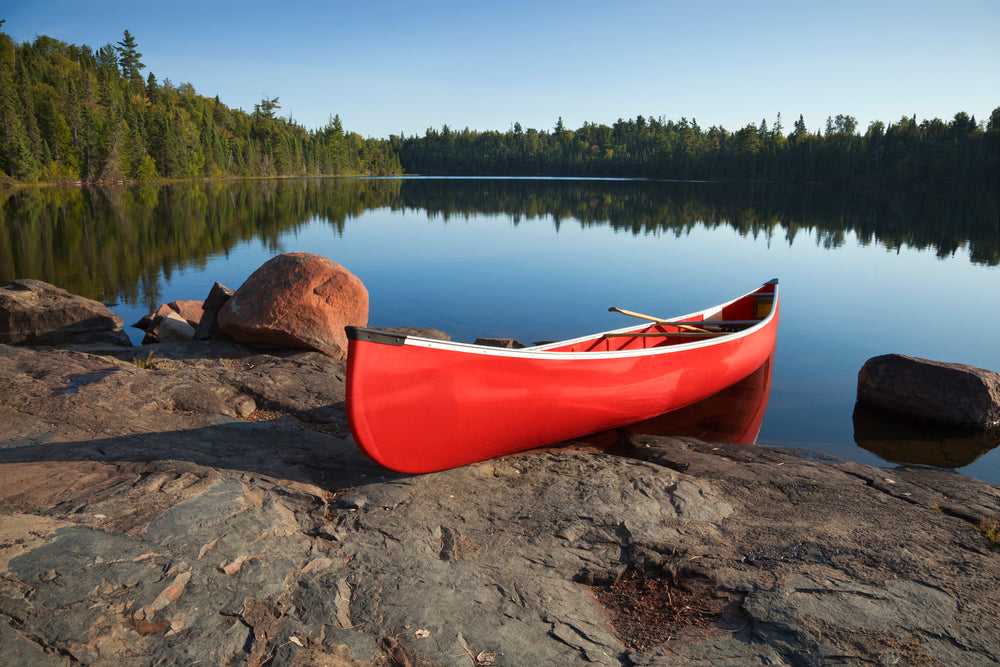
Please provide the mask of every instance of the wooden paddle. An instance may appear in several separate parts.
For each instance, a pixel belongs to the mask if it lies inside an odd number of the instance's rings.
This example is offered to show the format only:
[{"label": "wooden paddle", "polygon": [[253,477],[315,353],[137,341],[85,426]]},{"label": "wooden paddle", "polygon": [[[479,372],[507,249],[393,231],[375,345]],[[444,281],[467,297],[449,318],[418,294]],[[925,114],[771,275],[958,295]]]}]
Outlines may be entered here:
[{"label": "wooden paddle", "polygon": [[608,312],[616,312],[630,316],[655,322],[659,324],[671,325],[688,331],[702,333],[708,333],[704,329],[684,324],[676,324],[667,320],[646,315],[632,311],[622,309],[615,307],[610,307]]}]

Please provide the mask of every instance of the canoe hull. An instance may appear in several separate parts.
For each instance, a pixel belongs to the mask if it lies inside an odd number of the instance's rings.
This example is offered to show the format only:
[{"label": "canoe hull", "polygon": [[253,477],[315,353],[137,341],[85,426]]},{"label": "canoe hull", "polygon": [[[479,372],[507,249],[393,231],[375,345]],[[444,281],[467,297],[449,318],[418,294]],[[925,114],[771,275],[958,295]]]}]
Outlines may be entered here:
[{"label": "canoe hull", "polygon": [[555,344],[522,350],[508,350],[406,337],[388,342],[367,339],[357,331],[349,331],[347,406],[352,433],[359,447],[372,459],[391,470],[411,473],[434,472],[633,423],[699,401],[745,378],[761,366],[773,352],[779,315],[777,284],[773,284],[774,304],[764,321],[749,330],[713,339],[688,342],[667,347],[603,352],[562,352],[566,344]]},{"label": "canoe hull", "polygon": [[749,445],[755,443],[761,429],[769,400],[773,362],[773,354],[762,366],[742,380],[701,401],[640,422],[629,424],[613,433],[661,436],[686,436],[714,442]]}]

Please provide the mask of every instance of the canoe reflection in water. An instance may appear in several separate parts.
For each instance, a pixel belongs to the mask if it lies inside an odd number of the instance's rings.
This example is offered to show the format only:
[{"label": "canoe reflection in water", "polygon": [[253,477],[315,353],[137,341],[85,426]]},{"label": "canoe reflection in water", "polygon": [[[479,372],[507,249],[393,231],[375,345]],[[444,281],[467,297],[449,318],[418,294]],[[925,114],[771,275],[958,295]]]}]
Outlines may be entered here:
[{"label": "canoe reflection in water", "polygon": [[768,403],[771,387],[773,360],[773,353],[763,365],[746,378],[701,401],[653,418],[580,439],[588,444],[596,446],[610,446],[622,441],[632,434],[692,437],[711,442],[719,442],[735,444],[754,444],[760,431]]},{"label": "canoe reflection in water", "polygon": [[964,428],[916,421],[873,410],[857,403],[853,414],[854,436],[857,445],[887,461],[900,464],[915,464],[950,469],[960,468],[969,465],[986,453],[1000,445],[1000,429]]}]

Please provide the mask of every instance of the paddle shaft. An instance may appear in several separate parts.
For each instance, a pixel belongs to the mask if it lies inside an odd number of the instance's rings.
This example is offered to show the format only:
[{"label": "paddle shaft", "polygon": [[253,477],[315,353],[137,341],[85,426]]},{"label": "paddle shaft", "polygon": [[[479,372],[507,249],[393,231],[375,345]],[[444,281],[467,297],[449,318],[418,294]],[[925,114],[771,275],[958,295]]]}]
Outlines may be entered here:
[{"label": "paddle shaft", "polygon": [[622,309],[615,307],[610,307],[609,312],[616,312],[630,316],[655,322],[663,324],[670,324],[689,331],[700,331],[695,327],[682,324],[675,324],[662,319],[627,310]]},{"label": "paddle shaft", "polygon": [[668,325],[686,329],[690,331],[700,332],[704,326],[745,326],[758,324],[761,320],[705,320],[688,322],[680,321],[671,321],[626,310],[615,307],[610,307],[609,312],[616,312],[635,317],[652,321],[658,324]]}]

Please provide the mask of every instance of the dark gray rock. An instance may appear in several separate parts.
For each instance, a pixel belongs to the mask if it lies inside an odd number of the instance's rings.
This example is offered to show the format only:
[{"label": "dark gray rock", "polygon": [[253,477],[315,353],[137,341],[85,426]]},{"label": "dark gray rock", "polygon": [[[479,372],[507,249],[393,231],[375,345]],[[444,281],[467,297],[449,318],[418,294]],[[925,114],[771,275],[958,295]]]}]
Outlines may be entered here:
[{"label": "dark gray rock", "polygon": [[927,421],[957,425],[994,426],[1000,424],[1000,374],[968,365],[933,361],[893,354],[870,358],[859,371],[857,401],[867,406]]},{"label": "dark gray rock", "polygon": [[379,327],[378,330],[390,333],[447,341],[451,340],[450,335],[443,331],[437,329],[413,327],[403,326],[405,327]]},{"label": "dark gray rock", "polygon": [[153,313],[148,313],[144,315],[137,321],[130,326],[134,327],[143,331],[147,331],[154,326],[154,320],[155,318]]},{"label": "dark gray rock", "polygon": [[131,346],[127,335],[121,328],[124,321],[100,302],[72,294],[62,289],[41,281],[29,279],[18,279],[0,286],[0,344],[30,345],[39,346],[48,345],[106,343]]},{"label": "dark gray rock", "polygon": [[229,340],[229,336],[219,329],[217,318],[219,312],[234,294],[234,290],[228,288],[216,281],[211,289],[203,304],[204,312],[194,334],[194,340]]},{"label": "dark gray rock", "polygon": [[[629,435],[613,455],[582,442],[420,476],[391,474],[367,460],[350,439],[343,413],[344,363],[315,352],[261,354],[228,342],[153,344],[152,359],[0,346],[0,663],[301,665],[754,664],[991,664],[1000,660],[1000,616],[994,598],[1000,588],[999,547],[974,527],[985,517],[1000,517],[1000,488],[951,473],[913,469],[883,469],[782,449]],[[693,614],[679,581],[702,581],[701,602],[729,601],[731,618]],[[625,603],[605,602],[626,581],[646,582]],[[239,397],[249,397],[259,409],[241,419]],[[666,610],[681,620],[660,625]]]}]

